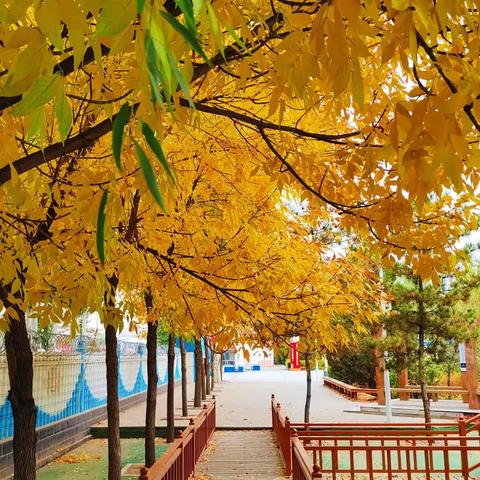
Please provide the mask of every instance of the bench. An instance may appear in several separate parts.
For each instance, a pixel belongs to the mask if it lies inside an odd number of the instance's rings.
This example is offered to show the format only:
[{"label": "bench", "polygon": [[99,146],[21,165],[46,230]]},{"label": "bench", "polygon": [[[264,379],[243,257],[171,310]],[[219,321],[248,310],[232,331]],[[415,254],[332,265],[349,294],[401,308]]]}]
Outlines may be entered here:
[{"label": "bench", "polygon": [[225,373],[244,372],[244,367],[242,366],[237,366],[228,365],[224,366],[224,371]]},{"label": "bench", "polygon": [[329,388],[334,390],[352,400],[357,401],[359,394],[367,394],[376,397],[377,393],[376,389],[371,388],[357,387],[351,385],[346,383],[339,380],[328,377],[324,377],[324,385]]},{"label": "bench", "polygon": [[[427,386],[427,393],[429,397],[432,401],[438,401],[440,396],[463,395],[468,394],[468,391],[458,386]],[[416,385],[410,385],[412,386],[400,387],[395,387],[391,388],[391,392],[394,393],[421,394],[421,390],[420,386]]]}]

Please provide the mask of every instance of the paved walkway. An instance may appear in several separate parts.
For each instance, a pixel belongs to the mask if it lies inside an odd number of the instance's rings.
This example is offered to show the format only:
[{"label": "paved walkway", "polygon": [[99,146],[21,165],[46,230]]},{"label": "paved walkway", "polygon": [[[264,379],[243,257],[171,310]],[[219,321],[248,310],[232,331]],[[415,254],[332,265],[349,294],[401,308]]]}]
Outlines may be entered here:
[{"label": "paved walkway", "polygon": [[[133,427],[144,426],[145,422],[146,402],[141,402],[140,404],[120,412],[120,423],[121,427]],[[181,385],[178,384],[175,389],[174,397],[175,403],[175,420],[177,425],[182,426],[188,425],[189,419],[196,416],[202,408],[193,408],[193,400],[188,402],[188,417],[182,417],[181,400]],[[156,426],[166,426],[167,394],[165,391],[157,395],[156,422]],[[187,385],[189,397],[193,398],[194,386],[192,383]],[[107,421],[106,419],[95,426],[100,427],[107,427]]]},{"label": "paved walkway", "polygon": [[[276,400],[281,403],[283,411],[292,421],[303,422],[303,411],[306,393],[305,371],[290,371],[281,367],[276,368],[238,373],[224,373],[222,383],[215,384],[214,394],[217,400],[217,425],[224,427],[271,427],[271,419],[270,402],[271,394],[275,394]],[[323,379],[312,371],[312,385],[311,422],[357,423],[384,423],[385,417],[381,415],[359,413],[360,405],[376,405],[370,402],[353,402],[323,386]],[[121,426],[144,426],[145,412],[145,403],[121,412],[120,420]],[[175,390],[176,424],[182,426],[188,424],[188,418],[197,414],[198,410],[193,408],[193,403],[189,401],[189,417],[181,418],[181,390],[179,385]],[[166,392],[157,395],[157,426],[166,425]],[[423,422],[421,417],[405,417],[394,415],[394,421],[409,423]],[[188,384],[189,398],[193,397],[193,384]],[[416,406],[418,401],[400,403]],[[431,403],[434,407],[445,402]],[[106,421],[99,424],[106,427]]]},{"label": "paved walkway", "polygon": [[214,435],[212,443],[197,466],[195,479],[224,480],[238,480],[246,479],[253,480],[276,480],[285,479],[282,461],[278,450],[274,443],[273,433],[267,430],[253,431],[246,430],[240,431],[217,431]]},{"label": "paved walkway", "polygon": [[[292,421],[303,421],[303,409],[306,392],[305,372],[274,368],[261,371],[224,374],[223,381],[214,388],[217,401],[217,426],[231,430],[220,430],[216,432],[211,445],[203,455],[198,466],[196,480],[229,480],[238,479],[271,480],[284,479],[282,462],[271,431],[267,430],[248,430],[249,427],[271,427],[270,397],[272,393],[276,395],[276,400],[281,403],[284,414],[289,416]],[[313,373],[311,416],[311,422],[357,423],[355,422],[381,423],[385,421],[383,416],[354,413],[345,413],[344,409],[358,408],[363,403],[351,401],[324,387],[321,377]],[[422,418],[402,417],[394,417],[395,421],[410,422],[421,422]],[[236,426],[247,430],[233,430]]]},{"label": "paved walkway", "polygon": [[[271,394],[275,394],[276,400],[281,403],[284,414],[290,417],[291,421],[302,422],[306,390],[305,371],[291,371],[281,367],[259,371],[250,371],[239,373],[225,373],[222,382],[216,386],[217,410],[217,425],[224,427],[231,427],[235,426],[250,427],[257,426],[271,427],[271,419],[270,402]],[[323,379],[312,371],[312,396],[310,422],[357,423],[382,423],[386,420],[384,416],[351,412],[344,412],[344,410],[359,410],[360,405],[372,405],[372,403],[353,402],[331,390],[323,386]],[[394,416],[394,421],[409,423],[422,422],[422,418]]]}]

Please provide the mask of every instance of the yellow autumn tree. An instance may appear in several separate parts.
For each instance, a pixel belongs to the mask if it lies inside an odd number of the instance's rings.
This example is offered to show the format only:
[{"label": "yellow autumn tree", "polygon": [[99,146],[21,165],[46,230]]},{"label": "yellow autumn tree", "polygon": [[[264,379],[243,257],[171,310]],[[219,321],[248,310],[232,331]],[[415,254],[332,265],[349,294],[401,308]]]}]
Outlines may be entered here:
[{"label": "yellow autumn tree", "polygon": [[[452,254],[457,237],[477,226],[478,144],[478,38],[475,1],[437,2],[430,0],[338,0],[303,3],[281,0],[274,2],[150,2],[125,0],[9,1],[0,4],[0,127],[2,159],[0,165],[2,235],[1,298],[5,311],[2,319],[13,380],[11,398],[14,413],[24,409],[24,424],[16,423],[15,453],[34,430],[35,414],[31,391],[31,356],[24,320],[26,305],[33,304],[47,318],[73,316],[82,305],[102,312],[111,332],[121,325],[126,306],[115,305],[117,288],[142,292],[152,282],[127,279],[128,273],[155,260],[167,270],[211,274],[203,257],[171,259],[168,250],[173,240],[149,227],[165,219],[157,213],[145,215],[148,243],[136,241],[134,225],[144,210],[135,211],[135,193],[152,210],[151,195],[159,208],[175,209],[175,197],[188,198],[184,184],[169,192],[170,162],[200,152],[198,163],[208,162],[223,180],[225,158],[232,157],[235,174],[229,178],[234,185],[251,176],[265,179],[256,188],[275,183],[279,191],[292,190],[308,203],[310,224],[325,219],[358,236],[386,266],[401,257],[416,273],[435,280],[439,272],[456,264]],[[297,313],[299,300],[271,309],[272,304],[260,305],[266,312]],[[27,461],[15,465],[25,478],[32,478],[34,456],[30,447]],[[168,274],[166,284],[174,299],[185,287],[177,288],[177,276]],[[264,281],[270,299],[281,296],[282,283],[275,292],[268,283],[278,278],[273,275]],[[250,273],[255,261],[247,255],[239,270]],[[258,292],[241,294],[253,306]],[[245,303],[229,292],[229,305]],[[297,236],[290,248],[304,248]],[[245,218],[233,210],[232,222]],[[236,319],[233,306],[226,307],[228,315]],[[219,235],[223,242],[232,231]],[[291,281],[299,289],[300,277]]]}]

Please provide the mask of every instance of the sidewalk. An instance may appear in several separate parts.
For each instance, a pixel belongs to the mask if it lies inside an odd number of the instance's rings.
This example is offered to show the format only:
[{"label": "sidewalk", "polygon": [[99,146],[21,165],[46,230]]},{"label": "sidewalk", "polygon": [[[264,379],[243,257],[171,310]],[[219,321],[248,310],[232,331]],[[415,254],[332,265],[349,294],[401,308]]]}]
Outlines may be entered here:
[{"label": "sidewalk", "polygon": [[[120,412],[120,427],[139,427],[145,425],[146,405],[146,401],[135,406]],[[201,408],[193,408],[193,400],[188,402],[188,417],[182,417],[182,411],[181,386],[179,382],[176,386],[174,395],[175,403],[175,422],[177,426],[184,426],[188,425],[189,419],[196,416]],[[156,427],[166,426],[167,404],[167,393],[166,390],[157,395],[156,420]],[[194,384],[191,383],[187,385],[188,397],[193,399],[194,388]],[[107,419],[95,425],[95,427],[107,427]]]},{"label": "sidewalk", "polygon": [[[284,415],[289,416],[292,422],[303,422],[304,405],[306,394],[306,384],[305,371],[290,371],[286,369],[273,368],[254,372],[250,371],[239,373],[226,373],[220,386],[221,390],[217,396],[217,425],[223,427],[241,426],[246,427],[271,427],[270,397],[274,394],[277,402],[281,404]],[[323,386],[322,378],[312,371],[312,394],[310,414],[310,422],[355,423],[384,423],[385,417],[381,415],[376,415],[344,412],[345,409],[354,410],[359,410],[361,405],[373,405],[367,402],[353,402]],[[394,421],[409,423],[423,422],[421,418],[394,416]]]},{"label": "sidewalk", "polygon": [[[259,371],[250,371],[239,373],[223,373],[223,382],[216,384],[212,394],[216,396],[217,406],[217,427],[242,427],[271,428],[270,400],[272,393],[281,405],[285,416],[289,416],[292,422],[303,422],[303,414],[306,392],[305,371],[291,371],[280,368],[273,368]],[[359,412],[361,406],[372,406],[377,404],[369,402],[353,402],[323,386],[322,378],[312,371],[312,392],[310,422],[329,423],[383,423],[385,419],[384,415],[365,414]],[[143,403],[120,413],[120,425],[127,427],[136,427],[144,425],[145,417],[145,403]],[[179,384],[175,390],[175,398],[176,426],[187,426],[190,417],[194,417],[199,410],[193,408],[193,402],[189,400],[189,416],[185,418],[181,416],[181,388]],[[157,405],[156,426],[166,426],[166,391],[157,396]],[[424,418],[393,415],[394,422],[421,423]],[[188,398],[193,398],[194,384],[188,384]],[[104,421],[97,425],[105,427],[108,422]]]}]

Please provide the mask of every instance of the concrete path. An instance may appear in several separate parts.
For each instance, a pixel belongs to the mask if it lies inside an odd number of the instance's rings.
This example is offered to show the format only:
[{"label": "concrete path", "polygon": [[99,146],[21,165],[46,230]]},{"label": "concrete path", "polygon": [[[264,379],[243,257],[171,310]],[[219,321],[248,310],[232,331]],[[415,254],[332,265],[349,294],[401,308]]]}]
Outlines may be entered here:
[{"label": "concrete path", "polygon": [[[256,426],[271,427],[270,397],[275,393],[276,400],[281,404],[284,414],[290,417],[292,422],[302,422],[306,390],[305,371],[291,371],[280,367],[258,371],[250,371],[239,373],[226,373],[223,377],[223,382],[216,387],[217,409],[217,425],[224,427],[251,427]],[[312,396],[310,422],[357,423],[383,423],[385,419],[384,415],[361,414],[359,410],[361,405],[373,405],[368,402],[353,402],[333,391],[323,386],[323,379],[312,371]],[[422,422],[422,418],[394,416],[394,421],[410,423]]]},{"label": "concrete path", "polygon": [[[259,371],[250,371],[239,373],[224,373],[223,382],[215,384],[214,394],[217,400],[217,425],[224,427],[256,427],[271,428],[270,397],[275,393],[276,400],[281,403],[283,412],[294,422],[303,422],[303,413],[306,391],[305,371],[290,371],[283,367],[276,367]],[[311,422],[356,423],[384,423],[385,416],[360,413],[360,405],[372,406],[377,404],[370,402],[354,402],[323,386],[323,379],[312,372]],[[121,426],[140,426],[144,424],[145,416],[145,402],[137,406],[121,412],[120,420]],[[176,422],[179,426],[187,425],[189,417],[196,415],[199,411],[193,408],[192,402],[189,402],[189,415],[186,419],[181,417],[181,390],[179,385],[175,390]],[[157,395],[157,426],[164,426],[166,422],[166,392]],[[394,421],[409,423],[422,422],[422,418],[394,415]],[[193,398],[193,384],[188,384],[189,397]],[[417,406],[416,400],[401,403]],[[440,405],[444,406],[445,402],[432,403],[432,407]],[[102,422],[100,426],[106,426],[106,422]]]},{"label": "concrete path", "polygon": [[[145,423],[146,401],[141,403],[133,407],[120,411],[120,423],[121,427],[134,427],[143,426]],[[189,419],[196,416],[202,408],[193,408],[193,400],[188,402],[188,417],[182,417],[181,400],[181,386],[177,385],[174,392],[175,408],[175,418],[177,426],[184,426],[188,425]],[[166,390],[158,394],[157,398],[156,419],[156,426],[166,426],[167,396]],[[193,384],[188,384],[189,397],[193,398],[193,394],[194,388]],[[95,425],[98,427],[107,427],[107,419]]]},{"label": "concrete path", "polygon": [[197,466],[195,478],[213,480],[240,480],[244,479],[255,480],[276,480],[285,479],[282,461],[278,450],[274,442],[273,433],[267,430],[239,430],[235,431],[217,431],[214,435],[212,444],[205,452]]}]

